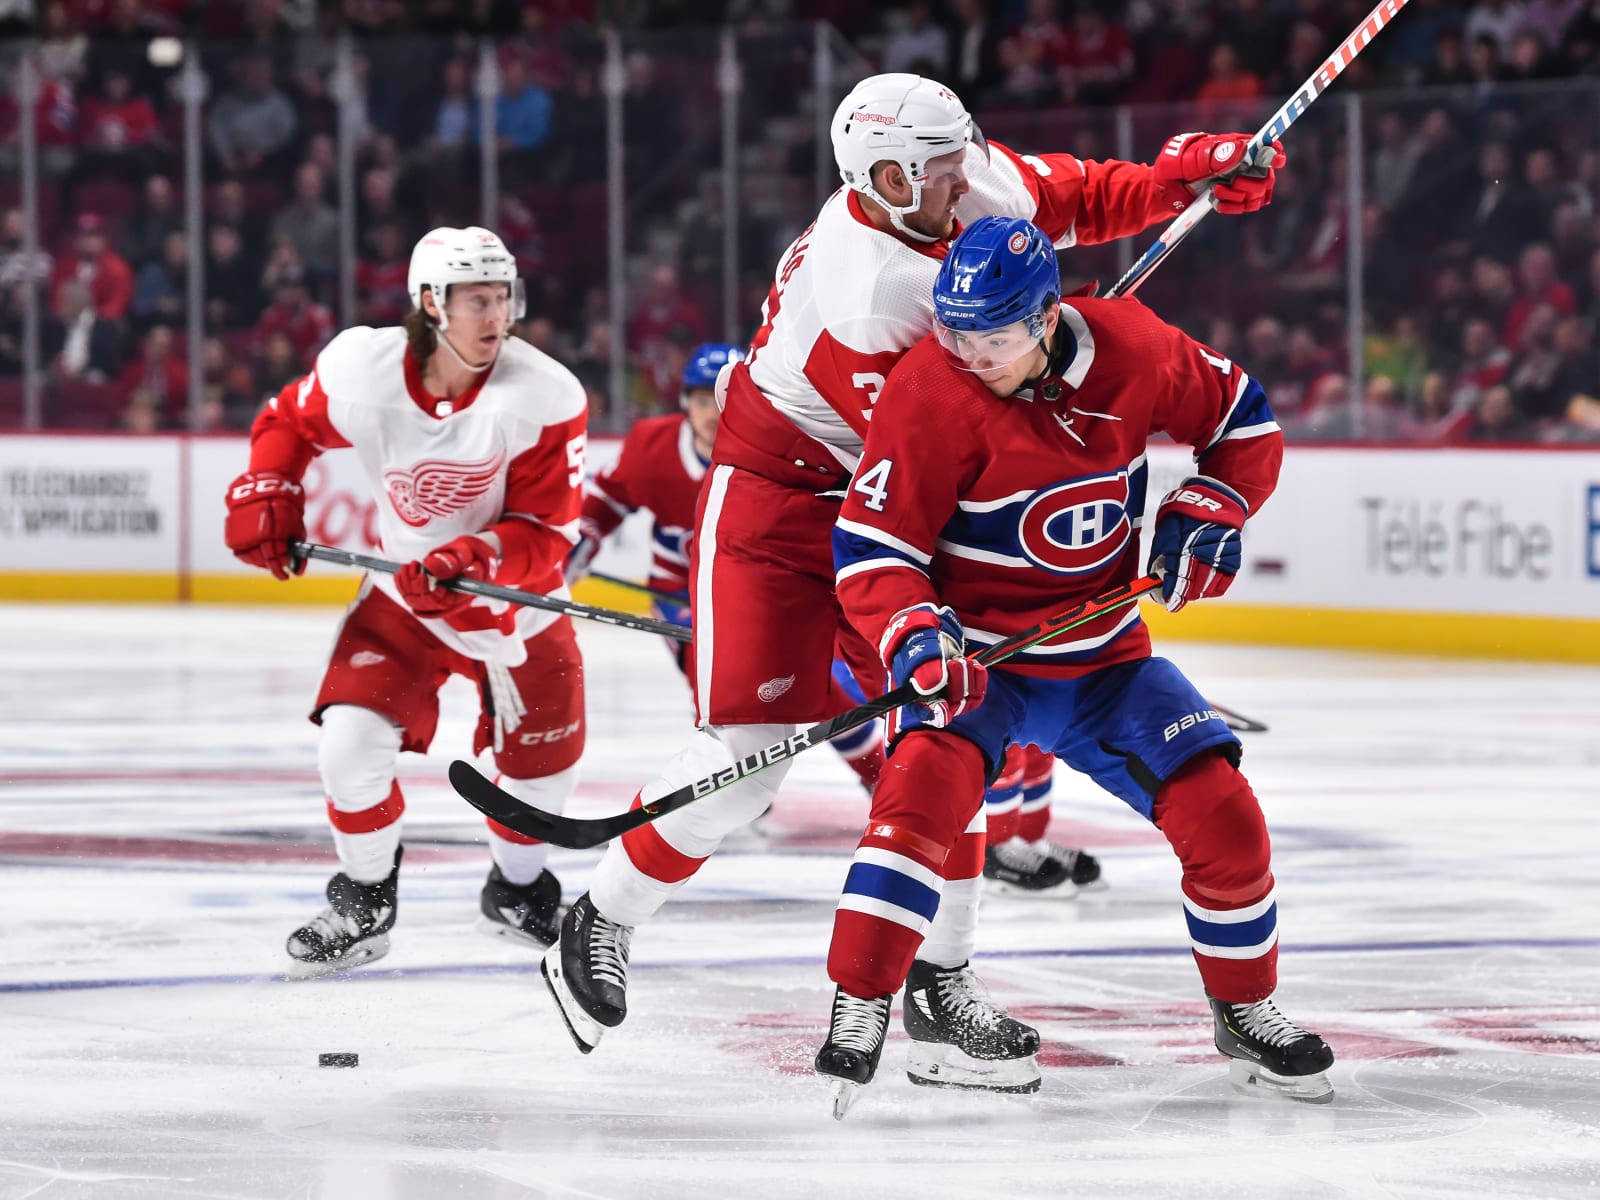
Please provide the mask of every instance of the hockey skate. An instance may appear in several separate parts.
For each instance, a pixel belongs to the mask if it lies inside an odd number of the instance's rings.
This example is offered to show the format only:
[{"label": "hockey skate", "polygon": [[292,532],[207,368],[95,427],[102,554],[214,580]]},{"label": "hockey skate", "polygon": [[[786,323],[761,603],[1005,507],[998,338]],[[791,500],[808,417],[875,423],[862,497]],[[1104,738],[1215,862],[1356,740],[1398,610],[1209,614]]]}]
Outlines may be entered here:
[{"label": "hockey skate", "polygon": [[861,1000],[837,988],[831,1014],[829,1036],[814,1060],[815,1072],[831,1081],[834,1118],[841,1121],[855,1101],[861,1089],[874,1079],[887,1033],[892,996]]},{"label": "hockey skate", "polygon": [[480,901],[481,916],[477,926],[480,931],[493,936],[509,938],[531,943],[542,948],[552,945],[559,936],[561,885],[549,870],[545,870],[529,885],[515,885],[506,880],[496,864],[492,869],[482,890]]},{"label": "hockey skate", "polygon": [[375,884],[360,884],[342,872],[334,875],[325,888],[330,907],[290,935],[285,946],[292,961],[287,977],[293,980],[309,979],[352,968],[384,957],[390,950],[388,932],[395,923],[397,904],[397,876],[403,848],[397,848],[393,869],[384,880]]},{"label": "hockey skate", "polygon": [[1332,1101],[1334,1093],[1325,1073],[1335,1059],[1332,1051],[1320,1037],[1302,1028],[1282,1015],[1270,997],[1254,1003],[1232,1004],[1208,997],[1215,1019],[1215,1043],[1218,1050],[1230,1058],[1230,1077],[1236,1091],[1259,1090],[1314,1104]]},{"label": "hockey skate", "polygon": [[907,1074],[912,1083],[924,1086],[967,1088],[1012,1093],[1035,1093],[1042,1083],[1035,1056],[1041,1042],[1037,1030],[1013,1019],[995,1003],[968,964],[949,969],[919,960],[913,962],[905,987],[903,1014],[904,1028],[912,1040],[907,1059]]},{"label": "hockey skate", "polygon": [[599,1042],[606,1028],[618,1027],[626,1017],[627,970],[632,928],[611,921],[598,912],[586,892],[571,906],[561,924],[559,938],[542,957],[541,974],[579,1051],[589,1054]]},{"label": "hockey skate", "polygon": [[1004,890],[1024,894],[1048,893],[1070,897],[1080,890],[1102,887],[1100,864],[1094,856],[1085,851],[1057,846],[1046,841],[1031,842],[1016,837],[986,850],[983,875]]}]

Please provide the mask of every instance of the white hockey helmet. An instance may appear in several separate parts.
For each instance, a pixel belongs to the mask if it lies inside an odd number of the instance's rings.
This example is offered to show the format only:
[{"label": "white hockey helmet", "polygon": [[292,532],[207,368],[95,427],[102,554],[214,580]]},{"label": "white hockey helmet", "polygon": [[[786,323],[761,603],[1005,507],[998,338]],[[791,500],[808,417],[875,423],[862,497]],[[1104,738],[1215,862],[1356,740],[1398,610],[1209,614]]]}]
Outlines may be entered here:
[{"label": "white hockey helmet", "polygon": [[517,275],[516,261],[497,234],[482,227],[472,226],[464,228],[439,227],[424,235],[413,249],[408,269],[408,290],[413,307],[422,308],[422,288],[430,289],[440,314],[438,324],[442,331],[449,321],[444,309],[448,288],[453,284],[500,282],[509,284],[512,321],[520,321],[526,313],[524,285]]},{"label": "white hockey helmet", "polygon": [[[928,160],[975,144],[988,156],[988,147],[975,121],[953,91],[935,80],[908,73],[883,73],[866,78],[856,85],[836,109],[829,129],[836,163],[844,183],[885,208],[900,227],[899,217],[917,210],[921,202],[921,186],[926,178]],[[900,164],[913,188],[909,206],[895,206],[882,197],[872,183],[871,168],[883,160]]]}]

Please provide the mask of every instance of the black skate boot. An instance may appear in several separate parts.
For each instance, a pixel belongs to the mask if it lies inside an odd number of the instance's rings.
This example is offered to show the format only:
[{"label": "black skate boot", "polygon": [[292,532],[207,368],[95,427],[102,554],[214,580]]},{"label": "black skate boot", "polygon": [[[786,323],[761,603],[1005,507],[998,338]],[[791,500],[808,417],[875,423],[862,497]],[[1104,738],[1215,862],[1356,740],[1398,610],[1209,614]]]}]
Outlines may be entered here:
[{"label": "black skate boot", "polygon": [[292,961],[287,977],[295,980],[313,978],[344,970],[384,957],[390,950],[388,932],[395,923],[397,904],[397,877],[403,847],[397,848],[394,865],[387,877],[377,884],[362,884],[339,872],[327,883],[326,894],[330,907],[290,935],[286,947]]},{"label": "black skate boot", "polygon": [[829,1036],[813,1061],[816,1072],[831,1081],[834,1118],[841,1121],[854,1102],[860,1089],[873,1081],[882,1052],[890,1016],[891,996],[862,1000],[837,988],[831,1012]]},{"label": "black skate boot", "polygon": [[481,892],[480,905],[482,916],[477,926],[480,930],[491,935],[522,940],[544,948],[555,942],[559,934],[561,886],[557,878],[546,869],[529,885],[515,885],[506,880],[496,864],[492,869]]},{"label": "black skate boot", "polygon": [[1061,847],[1045,841],[1029,842],[1015,837],[987,850],[982,874],[1005,890],[1026,894],[1048,893],[1069,897],[1097,883],[1100,877],[1099,861],[1085,851]]},{"label": "black skate boot", "polygon": [[1270,997],[1254,1003],[1234,1005],[1208,996],[1214,1015],[1216,1048],[1230,1059],[1230,1076],[1236,1090],[1245,1091],[1254,1088],[1309,1102],[1322,1103],[1333,1100],[1333,1089],[1324,1074],[1334,1061],[1334,1053],[1320,1037],[1302,1028],[1282,1015]]},{"label": "black skate boot", "polygon": [[543,957],[540,971],[578,1049],[586,1054],[594,1050],[605,1030],[620,1025],[626,1017],[627,970],[632,928],[611,921],[599,912],[586,892],[571,906],[561,924],[559,938]]},{"label": "black skate boot", "polygon": [[913,1084],[987,1090],[1012,1093],[1031,1093],[1040,1089],[1041,1077],[1034,1057],[1041,1043],[1037,1030],[1013,1019],[995,1004],[968,964],[949,969],[916,959],[907,978],[903,1004],[903,1023],[912,1043],[907,1059],[907,1074]]}]

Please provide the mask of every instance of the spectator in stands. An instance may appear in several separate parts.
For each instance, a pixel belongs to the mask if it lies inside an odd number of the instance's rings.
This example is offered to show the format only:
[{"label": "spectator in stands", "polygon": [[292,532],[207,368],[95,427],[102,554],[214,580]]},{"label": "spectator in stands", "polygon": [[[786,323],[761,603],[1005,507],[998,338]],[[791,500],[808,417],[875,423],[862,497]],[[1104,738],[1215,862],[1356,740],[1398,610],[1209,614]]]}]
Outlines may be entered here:
[{"label": "spectator in stands", "polygon": [[1482,35],[1468,41],[1467,63],[1471,82],[1485,101],[1494,95],[1494,86],[1504,79],[1504,68],[1498,44],[1492,36]]},{"label": "spectator in stands", "polygon": [[1440,31],[1435,41],[1433,58],[1422,73],[1421,82],[1428,86],[1463,86],[1471,83],[1473,79],[1461,31],[1458,27],[1449,27]]},{"label": "spectator in stands", "polygon": [[953,7],[954,20],[949,29],[950,43],[953,49],[950,72],[950,81],[955,90],[971,104],[980,104],[1000,79],[997,51],[998,40],[997,23],[990,15],[983,0],[955,0]]},{"label": "spectator in stands", "polygon": [[1585,7],[1587,0],[1528,0],[1524,7],[1519,29],[1523,32],[1532,32],[1538,36],[1545,47],[1561,48],[1564,36],[1580,10]]},{"label": "spectator in stands", "polygon": [[1548,147],[1535,147],[1527,151],[1523,163],[1523,178],[1534,209],[1537,214],[1539,232],[1546,232],[1552,229],[1556,212],[1562,205],[1571,203],[1586,207],[1592,206],[1592,199],[1582,185],[1571,173],[1565,178],[1560,174],[1556,152]]},{"label": "spectator in stands", "polygon": [[1220,42],[1212,48],[1208,61],[1208,74],[1196,96],[1203,113],[1215,112],[1218,107],[1256,103],[1264,93],[1263,81],[1243,67],[1234,46],[1228,42]]},{"label": "spectator in stands", "polygon": [[206,325],[210,329],[227,331],[246,328],[254,324],[261,311],[260,273],[255,264],[244,256],[242,242],[236,229],[227,225],[211,225],[207,231],[206,300]]},{"label": "spectator in stands", "polygon": [[1498,341],[1492,324],[1480,317],[1467,321],[1461,332],[1461,356],[1457,370],[1451,384],[1452,408],[1469,409],[1475,407],[1484,392],[1504,380],[1511,361],[1510,351]]},{"label": "spectator in stands", "polygon": [[87,66],[89,43],[82,26],[62,0],[52,0],[44,8],[40,42],[37,49],[37,64],[42,77],[66,81],[69,85],[74,85],[84,77]]},{"label": "spectator in stands", "polygon": [[57,261],[52,281],[53,307],[59,307],[59,291],[69,279],[83,280],[89,287],[98,316],[108,320],[122,320],[127,312],[133,295],[133,275],[129,264],[109,246],[103,219],[97,214],[85,212],[78,215],[74,250]]},{"label": "spectator in stands", "polygon": [[51,315],[43,324],[41,332],[41,351],[52,372],[59,377],[102,383],[113,377],[121,366],[122,327],[120,323],[100,316],[95,307],[89,285],[85,280],[69,277],[56,292]]},{"label": "spectator in stands", "polygon": [[529,77],[525,63],[520,56],[508,56],[501,68],[501,90],[495,105],[497,147],[502,154],[517,154],[535,150],[549,137],[552,102],[549,92],[536,85]]},{"label": "spectator in stands", "polygon": [[145,329],[155,324],[165,324],[179,327],[183,325],[187,305],[188,239],[185,231],[177,230],[168,234],[164,242],[162,257],[145,264],[137,276],[132,311],[137,329]]},{"label": "spectator in stands", "polygon": [[358,308],[362,322],[376,326],[399,324],[411,307],[408,289],[409,248],[399,225],[389,222],[378,227],[375,234],[375,255],[358,261],[356,279]]},{"label": "spectator in stands", "polygon": [[1524,442],[1532,440],[1535,434],[1534,427],[1517,408],[1510,389],[1502,384],[1486,389],[1474,408],[1471,422],[1466,432],[1467,440],[1478,442]]},{"label": "spectator in stands", "polygon": [[1600,65],[1600,0],[1584,4],[1568,25],[1557,43],[1563,47],[1574,70],[1580,72],[1592,74]]},{"label": "spectator in stands", "polygon": [[1098,4],[1081,4],[1074,13],[1058,76],[1061,83],[1062,98],[1069,103],[1101,105],[1115,102],[1132,77],[1135,65],[1131,41],[1127,31],[1122,25],[1108,21]]},{"label": "spectator in stands", "polygon": [[309,370],[314,362],[315,356],[335,332],[334,318],[328,309],[311,298],[303,272],[297,263],[284,263],[275,270],[269,267],[268,277],[274,300],[261,315],[255,326],[256,344],[265,345],[275,334],[282,333],[289,339],[302,370]]},{"label": "spectator in stands", "polygon": [[118,425],[122,432],[143,435],[158,433],[162,430],[164,423],[161,403],[151,389],[141,386],[135,388],[128,396],[118,420]]},{"label": "spectator in stands", "polygon": [[368,257],[375,257],[381,252],[376,240],[378,229],[387,224],[400,224],[403,229],[406,223],[397,198],[397,173],[389,167],[375,166],[365,170],[361,176],[357,210],[358,254]]},{"label": "spectator in stands", "polygon": [[1426,443],[1443,444],[1461,441],[1472,421],[1472,408],[1458,409],[1453,406],[1449,380],[1443,370],[1430,370],[1424,377],[1416,405],[1411,435],[1414,440]]},{"label": "spectator in stands", "polygon": [[1567,420],[1575,399],[1600,393],[1600,383],[1589,324],[1579,316],[1558,317],[1551,306],[1541,305],[1529,319],[1529,330],[1547,314],[1550,330],[1548,338],[1541,333],[1510,369],[1507,380],[1519,409],[1531,419],[1553,427]]},{"label": "spectator in stands", "polygon": [[30,254],[25,247],[25,231],[24,214],[20,208],[7,209],[0,221],[0,289],[10,289],[14,284],[31,282],[42,286],[52,277],[52,257],[41,245]]},{"label": "spectator in stands", "polygon": [[1555,315],[1569,316],[1578,310],[1577,296],[1573,289],[1558,277],[1554,254],[1547,243],[1535,243],[1525,247],[1519,255],[1517,273],[1518,292],[1506,315],[1502,338],[1505,344],[1515,349],[1521,347],[1524,326],[1535,307],[1545,303],[1553,308]]},{"label": "spectator in stands", "polygon": [[1502,57],[1509,55],[1514,40],[1522,25],[1524,5],[1518,0],[1479,0],[1465,18],[1464,33],[1469,43],[1483,37],[1492,40]]},{"label": "spectator in stands", "polygon": [[436,154],[458,154],[477,142],[478,123],[477,106],[470,89],[469,65],[465,59],[453,56],[445,62],[440,78],[441,93],[428,144],[429,150]]},{"label": "spectator in stands", "polygon": [[166,423],[175,426],[182,425],[187,405],[188,371],[180,356],[174,353],[174,335],[172,329],[164,325],[155,325],[144,335],[137,358],[125,366],[116,381],[117,394],[125,403],[139,387],[148,389],[154,396]]},{"label": "spectator in stands", "polygon": [[1057,0],[1028,0],[1026,20],[1000,42],[997,52],[1002,72],[1001,94],[1004,101],[1028,105],[1045,102],[1057,93],[1056,71],[1063,59],[1067,45],[1067,33],[1059,18]]},{"label": "spectator in stands", "polygon": [[1549,52],[1545,43],[1538,33],[1531,30],[1523,30],[1514,37],[1505,67],[1505,79],[1510,82],[1533,82],[1552,78],[1560,73],[1558,65]]},{"label": "spectator in stands", "polygon": [[131,261],[143,265],[160,257],[168,234],[183,227],[183,221],[170,178],[163,174],[151,174],[146,178],[139,210],[130,227],[123,232],[122,243]]},{"label": "spectator in stands", "polygon": [[159,141],[160,123],[154,108],[148,99],[132,92],[132,80],[121,70],[111,70],[105,74],[98,93],[85,100],[79,119],[80,146],[87,161],[79,165],[89,171],[101,166],[126,172],[134,162],[145,169],[152,165],[145,153]]},{"label": "spectator in stands", "polygon": [[1457,238],[1477,251],[1508,260],[1522,246],[1542,234],[1543,226],[1537,200],[1514,168],[1509,147],[1502,141],[1488,141],[1480,148],[1478,159],[1478,180],[1475,198],[1463,224],[1456,232]]},{"label": "spectator in stands", "polygon": [[1369,375],[1380,374],[1390,379],[1403,397],[1413,397],[1419,395],[1428,364],[1427,350],[1415,318],[1409,314],[1398,317],[1389,329],[1369,332],[1365,340],[1364,359]]},{"label": "spectator in stands", "polygon": [[1453,265],[1448,265],[1437,270],[1427,282],[1425,291],[1417,291],[1418,312],[1425,320],[1429,362],[1434,363],[1455,362],[1460,355],[1462,331],[1471,316],[1472,300],[1463,271]]},{"label": "spectator in stands", "polygon": [[266,256],[267,238],[263,221],[259,215],[250,210],[244,185],[239,179],[224,180],[217,186],[213,199],[211,222],[232,227],[239,236],[245,257],[257,263]]},{"label": "spectator in stands", "polygon": [[303,162],[294,173],[294,200],[278,212],[270,224],[269,235],[274,244],[286,240],[295,246],[299,259],[314,283],[333,278],[337,270],[339,250],[339,223],[337,211],[325,200],[325,180],[321,169],[313,163]]},{"label": "spectator in stands", "polygon": [[925,0],[916,0],[903,10],[889,13],[891,31],[885,43],[882,58],[882,70],[888,72],[906,72],[944,78],[949,60],[949,36],[946,30],[932,22],[929,7]]},{"label": "spectator in stands", "polygon": [[285,332],[279,331],[268,336],[259,355],[259,364],[255,375],[258,392],[268,396],[276,395],[287,384],[299,378],[306,370],[293,342]]},{"label": "spectator in stands", "polygon": [[1485,254],[1474,259],[1472,271],[1473,314],[1488,320],[1498,336],[1502,339],[1508,313],[1516,297],[1516,288],[1512,271],[1502,262]]},{"label": "spectator in stands", "polygon": [[1376,123],[1376,145],[1365,181],[1371,195],[1385,212],[1392,212],[1403,201],[1424,148],[1423,140],[1406,115],[1393,109],[1384,109],[1378,113]]},{"label": "spectator in stands", "polygon": [[654,342],[675,342],[685,349],[709,337],[708,323],[703,312],[680,287],[677,271],[672,265],[663,263],[653,268],[648,284],[628,326],[628,349],[634,353],[645,353]]},{"label": "spectator in stands", "polygon": [[275,158],[289,145],[298,128],[298,118],[291,102],[273,83],[273,70],[270,58],[260,54],[251,54],[239,60],[235,67],[235,84],[211,105],[207,128],[212,150],[219,157],[224,170],[232,174],[252,174],[270,168]]},{"label": "spectator in stands", "polygon": [[610,324],[601,317],[588,321],[582,341],[568,365],[590,393],[605,396],[609,391],[609,377],[614,341]]}]

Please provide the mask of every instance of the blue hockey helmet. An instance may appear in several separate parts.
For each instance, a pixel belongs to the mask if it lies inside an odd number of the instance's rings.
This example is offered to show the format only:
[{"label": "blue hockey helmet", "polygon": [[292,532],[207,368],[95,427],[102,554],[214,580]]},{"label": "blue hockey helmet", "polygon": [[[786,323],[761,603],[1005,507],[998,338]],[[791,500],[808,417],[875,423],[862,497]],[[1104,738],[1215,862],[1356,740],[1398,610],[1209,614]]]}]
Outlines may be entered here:
[{"label": "blue hockey helmet", "polygon": [[1028,354],[1044,337],[1046,311],[1060,295],[1060,279],[1054,247],[1043,231],[1025,219],[985,216],[966,227],[951,245],[935,282],[933,294],[938,340],[968,370],[997,370]]},{"label": "blue hockey helmet", "polygon": [[681,389],[685,393],[693,389],[713,389],[720,372],[727,363],[741,361],[743,349],[733,344],[709,342],[695,347],[687,357],[682,374]]}]

